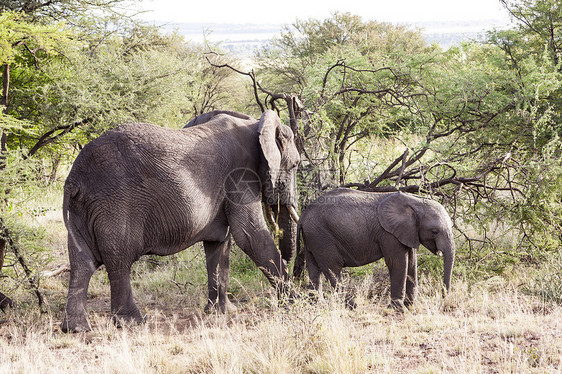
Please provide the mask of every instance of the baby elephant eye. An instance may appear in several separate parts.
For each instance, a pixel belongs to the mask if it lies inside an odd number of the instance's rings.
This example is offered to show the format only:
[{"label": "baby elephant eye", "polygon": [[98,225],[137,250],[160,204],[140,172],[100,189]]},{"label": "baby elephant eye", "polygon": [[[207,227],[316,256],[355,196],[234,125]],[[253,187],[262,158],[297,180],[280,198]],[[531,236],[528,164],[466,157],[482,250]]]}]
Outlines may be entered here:
[{"label": "baby elephant eye", "polygon": [[436,235],[439,233],[439,230],[434,228],[433,230],[432,228],[432,232],[435,236]]}]

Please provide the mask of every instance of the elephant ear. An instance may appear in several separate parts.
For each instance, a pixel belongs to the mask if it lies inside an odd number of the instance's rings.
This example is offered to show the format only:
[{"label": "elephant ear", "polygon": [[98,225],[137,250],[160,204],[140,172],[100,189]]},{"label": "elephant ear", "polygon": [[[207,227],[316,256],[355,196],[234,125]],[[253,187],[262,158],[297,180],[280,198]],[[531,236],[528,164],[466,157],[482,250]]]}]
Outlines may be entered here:
[{"label": "elephant ear", "polygon": [[280,143],[277,137],[280,128],[282,124],[278,115],[273,110],[267,110],[262,115],[259,122],[258,132],[259,134],[259,142],[265,159],[267,164],[266,176],[268,184],[273,191],[276,187],[276,183],[281,165],[281,161],[282,157],[280,147]]},{"label": "elephant ear", "polygon": [[377,212],[377,217],[384,230],[390,233],[394,236],[404,245],[410,248],[418,248],[420,244],[419,237],[419,226],[417,216],[414,210],[410,205],[408,196],[400,192],[389,195],[378,205]]}]

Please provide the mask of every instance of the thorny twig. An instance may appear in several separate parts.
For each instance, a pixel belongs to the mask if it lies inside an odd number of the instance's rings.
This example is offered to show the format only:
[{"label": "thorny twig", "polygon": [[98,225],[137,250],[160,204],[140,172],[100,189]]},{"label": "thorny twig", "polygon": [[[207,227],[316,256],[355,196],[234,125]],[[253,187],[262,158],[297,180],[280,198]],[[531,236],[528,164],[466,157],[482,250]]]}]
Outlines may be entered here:
[{"label": "thorny twig", "polygon": [[39,288],[35,281],[34,281],[32,272],[28,266],[22,254],[18,245],[13,241],[13,236],[1,217],[0,218],[0,238],[5,240],[14,253],[18,262],[24,270],[25,275],[30,287],[33,289],[36,296],[38,300],[39,307],[42,313],[45,313],[44,306],[45,305],[43,296],[39,289]]}]

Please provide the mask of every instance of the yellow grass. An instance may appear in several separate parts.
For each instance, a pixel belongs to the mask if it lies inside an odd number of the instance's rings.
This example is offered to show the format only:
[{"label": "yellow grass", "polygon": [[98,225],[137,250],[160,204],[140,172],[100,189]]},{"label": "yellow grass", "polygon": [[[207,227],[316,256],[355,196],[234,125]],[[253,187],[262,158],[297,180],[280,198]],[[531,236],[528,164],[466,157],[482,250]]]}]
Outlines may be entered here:
[{"label": "yellow grass", "polygon": [[[562,309],[558,306],[542,304],[532,297],[523,295],[516,287],[497,279],[493,284],[484,283],[468,289],[467,284],[457,280],[454,290],[444,299],[428,287],[424,288],[412,311],[401,316],[386,308],[384,300],[359,298],[359,307],[354,311],[345,310],[336,298],[329,295],[314,306],[302,300],[286,308],[260,306],[251,301],[239,303],[239,312],[228,316],[202,314],[200,306],[183,308],[164,305],[141,306],[147,314],[147,323],[118,330],[110,323],[107,310],[101,310],[105,304],[90,300],[96,310],[90,313],[93,332],[71,335],[61,333],[58,327],[62,317],[62,310],[40,315],[29,305],[13,310],[2,316],[0,327],[0,373],[58,373],[63,372],[124,373],[424,373],[558,373],[562,367]],[[107,301],[109,291],[95,298]],[[63,293],[55,293],[50,298],[65,298]],[[265,292],[259,297],[268,298],[270,293]]]}]

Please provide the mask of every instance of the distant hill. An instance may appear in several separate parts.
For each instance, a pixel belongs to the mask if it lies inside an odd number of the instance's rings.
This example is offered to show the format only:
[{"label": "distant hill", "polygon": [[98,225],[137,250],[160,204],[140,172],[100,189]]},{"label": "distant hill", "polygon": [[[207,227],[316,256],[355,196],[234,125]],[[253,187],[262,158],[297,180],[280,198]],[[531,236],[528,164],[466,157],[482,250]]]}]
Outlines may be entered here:
[{"label": "distant hill", "polygon": [[[267,45],[273,37],[282,31],[283,25],[270,24],[215,24],[193,23],[181,23],[173,24],[160,24],[165,30],[176,31],[190,41],[197,43],[202,43],[206,40],[212,43],[220,43],[222,48],[239,55],[251,55],[254,51]],[[428,43],[437,43],[445,49],[466,40],[481,40],[487,31],[497,28],[504,28],[508,26],[502,20],[480,20],[476,21],[463,21],[431,22],[415,23],[410,26],[421,29]]]},{"label": "distant hill", "polygon": [[280,34],[283,27],[282,25],[244,24],[214,24],[192,23],[180,23],[182,24],[166,25],[164,27],[169,30],[175,30],[182,35],[188,40],[197,43],[202,43],[206,40],[212,43],[220,43],[221,47],[233,53],[243,55],[251,55],[255,50],[267,45],[274,36]]}]

